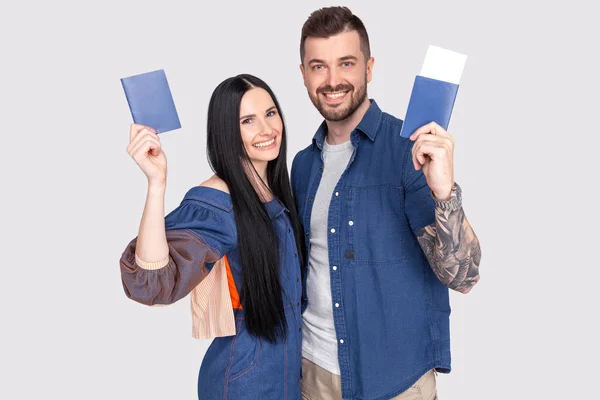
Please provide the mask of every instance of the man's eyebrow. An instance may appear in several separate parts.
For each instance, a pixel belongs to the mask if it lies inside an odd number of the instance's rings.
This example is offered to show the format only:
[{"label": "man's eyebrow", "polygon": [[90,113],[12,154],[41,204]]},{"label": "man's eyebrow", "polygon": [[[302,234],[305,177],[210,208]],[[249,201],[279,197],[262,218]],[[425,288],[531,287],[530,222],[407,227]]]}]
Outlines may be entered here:
[{"label": "man's eyebrow", "polygon": [[[357,61],[358,59],[358,58],[352,55],[347,55],[337,59],[340,61],[354,60]],[[311,59],[308,63],[308,64],[315,63],[327,63],[323,60],[319,59]]]}]

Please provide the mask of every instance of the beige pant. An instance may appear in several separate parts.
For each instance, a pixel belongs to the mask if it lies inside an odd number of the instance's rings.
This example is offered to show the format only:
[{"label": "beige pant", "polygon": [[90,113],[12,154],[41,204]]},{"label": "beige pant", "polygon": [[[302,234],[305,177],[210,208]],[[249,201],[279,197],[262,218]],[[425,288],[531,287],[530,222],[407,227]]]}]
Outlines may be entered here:
[{"label": "beige pant", "polygon": [[[307,359],[302,359],[303,378],[301,382],[302,399],[307,400],[342,400],[340,375],[333,374]],[[435,375],[433,369],[424,374],[412,387],[390,400],[438,400],[437,394]]]}]

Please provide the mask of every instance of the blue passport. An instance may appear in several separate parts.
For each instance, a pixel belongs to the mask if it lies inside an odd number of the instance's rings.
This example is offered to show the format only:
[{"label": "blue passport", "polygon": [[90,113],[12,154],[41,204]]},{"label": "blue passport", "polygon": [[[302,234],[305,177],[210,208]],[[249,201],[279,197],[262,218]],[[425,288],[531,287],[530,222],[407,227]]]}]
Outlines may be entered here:
[{"label": "blue passport", "polygon": [[417,75],[415,79],[406,114],[401,130],[401,136],[408,137],[418,128],[430,122],[436,122],[447,131],[450,120],[459,85],[448,82],[425,77]]},{"label": "blue passport", "polygon": [[460,79],[468,56],[436,46],[429,45],[420,73],[416,75],[400,135],[404,137],[409,137],[420,127],[434,121],[447,131],[458,90]]},{"label": "blue passport", "polygon": [[180,122],[165,72],[161,69],[120,79],[124,90],[133,119],[134,123],[152,127],[159,133],[165,132],[181,128]]}]

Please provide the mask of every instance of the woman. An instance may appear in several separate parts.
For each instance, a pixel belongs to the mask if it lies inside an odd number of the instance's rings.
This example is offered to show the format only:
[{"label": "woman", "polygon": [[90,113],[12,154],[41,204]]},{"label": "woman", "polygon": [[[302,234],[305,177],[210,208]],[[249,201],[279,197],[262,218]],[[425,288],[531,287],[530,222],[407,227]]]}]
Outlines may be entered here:
[{"label": "woman", "polygon": [[272,91],[262,80],[250,75],[240,75],[226,80],[215,89],[210,101],[208,115],[207,150],[210,164],[215,174],[203,183],[190,189],[179,206],[164,218],[164,200],[167,172],[167,162],[157,134],[152,128],[133,124],[131,128],[128,151],[148,178],[148,192],[137,238],[132,239],[121,257],[122,280],[127,297],[148,305],[173,303],[190,293],[209,273],[215,262],[223,258],[227,260],[232,298],[239,296],[239,305],[234,300],[235,335],[215,338],[204,357],[198,379],[198,399],[300,399],[300,394],[302,269],[304,252],[301,228],[291,191],[286,160],[286,133],[279,105]]}]

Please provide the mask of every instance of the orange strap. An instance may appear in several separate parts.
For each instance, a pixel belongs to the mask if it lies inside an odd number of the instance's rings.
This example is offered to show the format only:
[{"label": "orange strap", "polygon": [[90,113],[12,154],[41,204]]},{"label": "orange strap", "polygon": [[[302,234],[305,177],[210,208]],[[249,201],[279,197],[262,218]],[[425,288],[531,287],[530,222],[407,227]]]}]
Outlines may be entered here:
[{"label": "orange strap", "polygon": [[242,306],[240,302],[239,296],[230,268],[227,257],[223,256],[225,263],[227,275],[228,285],[233,309],[242,309]]}]

